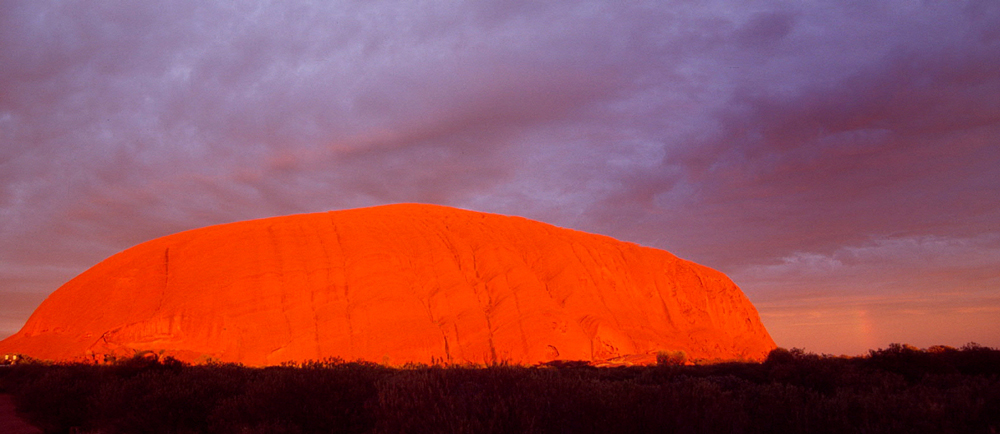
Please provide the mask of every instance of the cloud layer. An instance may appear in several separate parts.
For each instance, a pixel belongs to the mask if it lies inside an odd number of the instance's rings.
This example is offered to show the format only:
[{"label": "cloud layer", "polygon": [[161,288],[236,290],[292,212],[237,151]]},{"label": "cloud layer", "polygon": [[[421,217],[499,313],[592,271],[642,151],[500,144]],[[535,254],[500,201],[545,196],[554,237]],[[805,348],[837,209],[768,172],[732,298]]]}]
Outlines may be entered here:
[{"label": "cloud layer", "polygon": [[[550,2],[171,2],[124,6],[116,2],[6,1],[0,14],[0,219],[0,292],[43,294],[107,256],[142,241],[186,229],[251,218],[399,202],[427,202],[518,215],[661,248],[729,273],[759,306],[779,345],[863,351],[867,346],[825,343],[788,332],[796,326],[773,318],[803,315],[809,305],[833,299],[870,307],[874,296],[903,300],[947,297],[955,309],[1000,305],[1000,175],[1000,4],[994,1],[754,2]],[[937,343],[961,344],[960,329]]]}]

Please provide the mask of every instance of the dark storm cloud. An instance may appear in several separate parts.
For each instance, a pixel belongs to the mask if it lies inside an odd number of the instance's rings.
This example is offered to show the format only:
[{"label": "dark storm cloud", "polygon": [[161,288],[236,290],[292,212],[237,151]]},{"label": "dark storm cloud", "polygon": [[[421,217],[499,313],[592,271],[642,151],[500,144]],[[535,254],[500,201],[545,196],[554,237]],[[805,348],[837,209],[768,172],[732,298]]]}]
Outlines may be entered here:
[{"label": "dark storm cloud", "polygon": [[[769,258],[803,249],[825,251],[883,234],[976,234],[996,223],[998,204],[993,167],[1000,159],[996,142],[1000,117],[1000,70],[996,32],[997,8],[983,3],[969,4],[965,7],[909,7],[910,16],[896,11],[866,11],[872,15],[838,16],[835,10],[822,17],[810,17],[800,12],[759,14],[733,32],[734,44],[721,50],[738,58],[748,45],[767,45],[768,54],[744,58],[731,66],[730,91],[709,117],[717,124],[706,137],[694,139],[671,148],[659,167],[646,176],[629,175],[627,192],[646,201],[644,209],[682,208],[685,212],[665,218],[685,226],[687,216],[697,213],[717,224],[700,225],[692,239],[675,240],[686,248],[706,248],[705,258],[718,255],[723,243],[738,248],[723,262],[742,261],[755,256]],[[657,175],[681,172],[664,183]],[[818,18],[828,20],[825,27],[816,28]]]},{"label": "dark storm cloud", "polygon": [[[949,2],[636,2],[625,4],[598,2],[181,2],[126,4],[111,2],[7,1],[0,6],[0,207],[0,283],[19,292],[44,292],[112,253],[148,239],[186,229],[243,219],[399,202],[428,202],[523,216],[663,248],[730,273],[753,298],[775,300],[792,295],[824,296],[801,287],[822,287],[828,293],[864,293],[844,285],[819,284],[820,280],[878,281],[876,291],[900,291],[902,279],[873,279],[882,266],[921,277],[921,258],[886,259],[908,246],[961,258],[980,258],[975,272],[956,261],[935,262],[941,288],[993,286],[977,276],[997,265],[1000,149],[1000,5],[991,0]],[[886,254],[858,259],[851,252],[878,250]]]}]

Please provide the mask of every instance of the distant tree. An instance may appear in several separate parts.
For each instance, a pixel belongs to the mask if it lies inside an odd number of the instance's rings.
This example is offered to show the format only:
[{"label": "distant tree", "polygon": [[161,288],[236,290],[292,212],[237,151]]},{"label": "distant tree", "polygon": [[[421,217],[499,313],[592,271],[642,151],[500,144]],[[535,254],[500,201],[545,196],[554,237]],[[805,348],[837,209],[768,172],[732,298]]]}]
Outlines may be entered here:
[{"label": "distant tree", "polygon": [[678,350],[679,351],[661,351],[657,352],[656,359],[658,366],[681,366],[685,364],[687,360],[686,352]]}]

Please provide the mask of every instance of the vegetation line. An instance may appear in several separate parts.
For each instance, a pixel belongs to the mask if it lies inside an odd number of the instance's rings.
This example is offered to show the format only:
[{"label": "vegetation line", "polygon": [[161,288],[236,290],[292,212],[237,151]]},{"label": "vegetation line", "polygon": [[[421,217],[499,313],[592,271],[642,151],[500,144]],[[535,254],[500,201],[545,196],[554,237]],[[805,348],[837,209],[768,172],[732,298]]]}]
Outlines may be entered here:
[{"label": "vegetation line", "polygon": [[602,433],[672,432],[685,433],[896,433],[900,432],[987,433],[1000,431],[1000,350],[969,344],[962,348],[934,347],[924,350],[896,344],[861,357],[843,358],[782,349],[773,350],[765,362],[684,365],[684,353],[662,353],[657,366],[596,368],[581,362],[562,362],[539,366],[442,366],[410,365],[394,368],[374,364],[333,359],[288,366],[253,368],[230,364],[186,365],[175,360],[148,354],[103,365],[26,363],[0,367],[0,393],[11,393],[23,417],[47,432],[147,433]]}]

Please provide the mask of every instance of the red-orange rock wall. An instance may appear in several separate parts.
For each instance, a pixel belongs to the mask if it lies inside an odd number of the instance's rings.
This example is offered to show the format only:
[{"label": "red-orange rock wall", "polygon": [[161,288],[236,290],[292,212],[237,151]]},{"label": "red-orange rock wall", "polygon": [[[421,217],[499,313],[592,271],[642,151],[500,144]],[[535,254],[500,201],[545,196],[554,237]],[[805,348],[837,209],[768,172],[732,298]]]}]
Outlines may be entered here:
[{"label": "red-orange rock wall", "polygon": [[775,346],[749,300],[725,275],[662,251],[524,219],[425,205],[395,205],[362,209],[272,218],[203,228],[156,239],[114,255],[64,285],[43,302],[20,332],[0,343],[0,352],[18,352],[44,359],[103,358],[104,353],[161,350],[187,361],[212,360],[260,365],[334,357],[392,363],[445,361],[538,363],[553,360],[601,360],[630,355],[650,355],[659,350],[684,350],[691,359],[761,359]]}]

